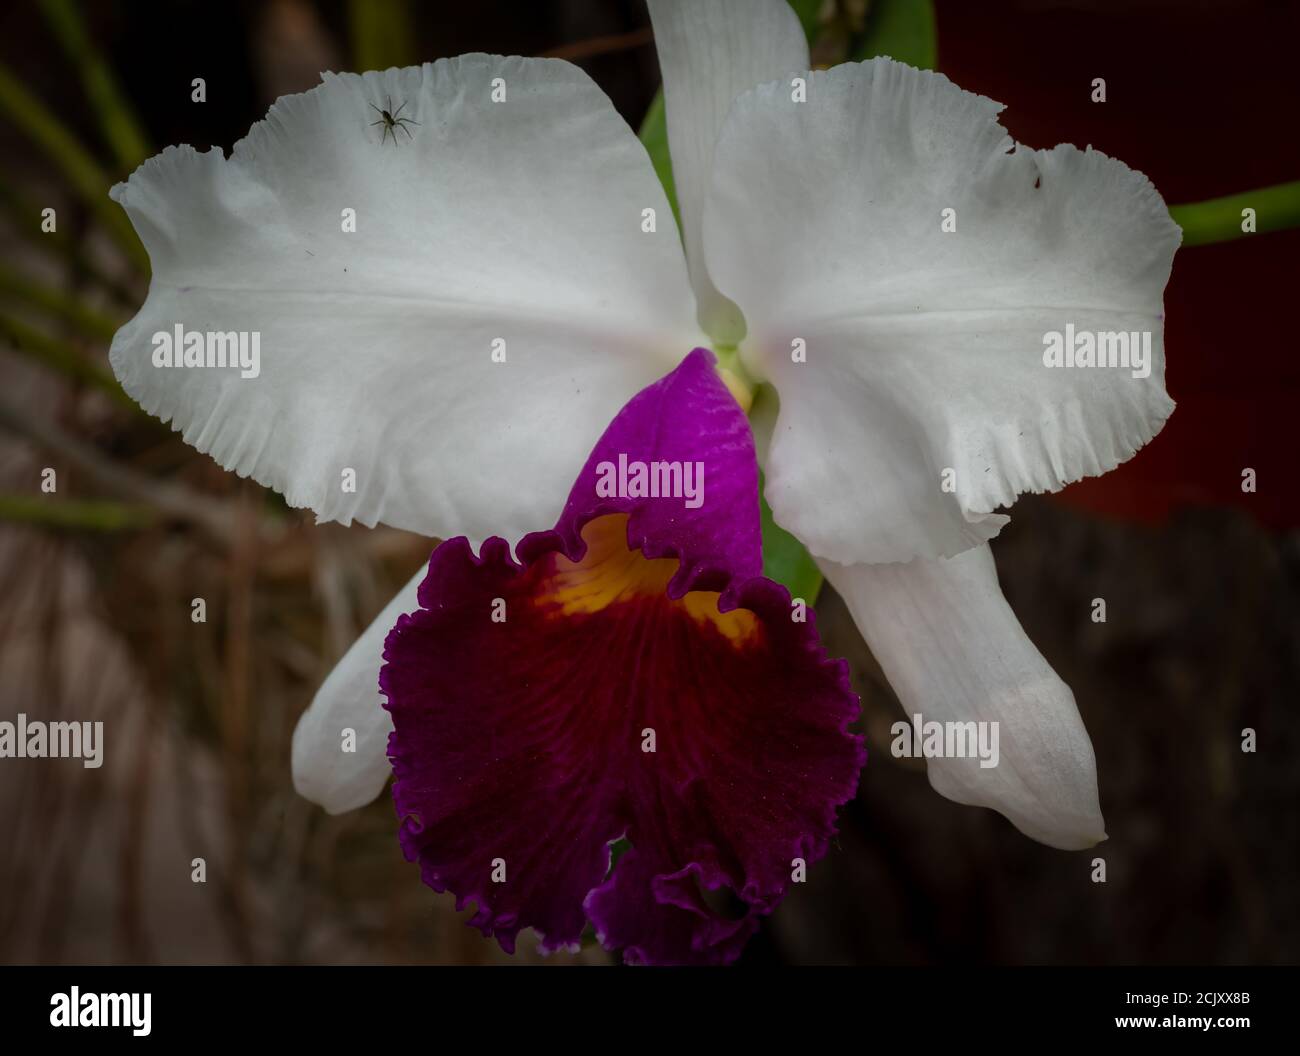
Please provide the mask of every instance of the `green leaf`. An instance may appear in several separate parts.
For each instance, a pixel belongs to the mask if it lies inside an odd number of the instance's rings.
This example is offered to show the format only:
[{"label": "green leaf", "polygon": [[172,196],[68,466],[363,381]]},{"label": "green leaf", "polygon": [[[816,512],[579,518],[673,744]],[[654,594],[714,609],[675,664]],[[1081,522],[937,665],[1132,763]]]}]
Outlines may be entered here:
[{"label": "green leaf", "polygon": [[824,0],[789,0],[791,7],[794,11],[810,43],[814,40],[820,27],[820,14],[825,5]]},{"label": "green leaf", "polygon": [[1195,203],[1173,206],[1169,210],[1172,218],[1183,228],[1183,247],[1217,243],[1240,238],[1248,233],[1242,230],[1243,217],[1242,212],[1245,208],[1255,209],[1256,233],[1262,233],[1300,226],[1300,180]]},{"label": "green leaf", "polygon": [[659,89],[652,101],[640,128],[639,136],[649,155],[656,173],[662,185],[680,230],[680,213],[676,195],[668,137],[663,90]]},{"label": "green leaf", "polygon": [[867,15],[866,32],[863,40],[852,56],[853,62],[880,56],[888,56],[918,68],[937,69],[937,38],[933,0],[872,0]]},{"label": "green leaf", "polygon": [[[809,604],[814,603],[821,588],[822,576],[813,559],[796,537],[776,524],[771,510],[763,494],[764,480],[760,469],[759,490],[764,575],[786,586],[794,597],[802,598]],[[775,388],[769,383],[761,383],[754,388],[749,413],[749,419],[761,460],[765,460],[779,413],[779,397]]]},{"label": "green leaf", "polygon": [[771,510],[763,494],[763,480],[761,472],[759,486],[763,556],[763,576],[785,585],[794,598],[801,598],[809,605],[815,604],[824,579],[810,554],[795,537],[775,523]]},{"label": "green leaf", "polygon": [[133,110],[120,90],[112,69],[92,43],[77,7],[69,0],[41,0],[41,5],[49,25],[73,64],[79,71],[89,100],[97,112],[105,139],[113,151],[123,174],[128,174],[141,164],[152,152]]}]

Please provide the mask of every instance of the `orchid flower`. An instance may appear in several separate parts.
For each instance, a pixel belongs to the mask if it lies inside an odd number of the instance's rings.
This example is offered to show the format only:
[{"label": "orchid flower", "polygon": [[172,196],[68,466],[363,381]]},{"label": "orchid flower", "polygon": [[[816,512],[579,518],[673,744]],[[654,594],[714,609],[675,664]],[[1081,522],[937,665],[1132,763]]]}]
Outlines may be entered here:
[{"label": "orchid flower", "polygon": [[[636,393],[672,393],[702,369],[695,347],[711,347],[739,408],[762,383],[776,391],[780,411],[753,424],[773,517],[809,549],[848,607],[909,715],[1000,723],[1001,763],[985,769],[976,758],[928,758],[930,782],[947,798],[997,809],[1025,834],[1058,848],[1083,848],[1105,838],[1093,752],[1071,692],[1030,642],[1001,594],[988,542],[1009,519],[998,508],[1116,466],[1154,436],[1174,406],[1163,388],[1162,293],[1181,234],[1147,178],[1092,149],[1018,147],[998,123],[999,104],[886,58],[813,72],[801,27],[784,0],[651,0],[681,222],[680,236],[644,148],[587,75],[565,61],[468,55],[415,68],[326,77],[314,91],[280,99],[229,156],[170,147],[113,190],[150,252],[154,275],[146,305],[112,342],[111,362],[126,391],[225,467],[272,487],[326,521],[382,523],[449,540],[360,637],[326,681],[294,734],[293,767],[297,789],[334,813],[370,802],[388,780],[391,733],[399,809],[423,818],[402,830],[431,882],[483,894],[456,871],[476,834],[436,821],[454,751],[517,750],[516,736],[586,738],[569,688],[528,700],[555,713],[520,715],[525,702],[496,699],[484,640],[446,615],[469,600],[560,597],[563,568],[607,551],[682,558],[661,604],[713,589],[738,606],[755,566],[749,537],[719,550],[719,519],[704,540],[718,583],[691,579],[691,544],[627,524],[625,541],[583,490],[593,451],[640,420]],[[626,906],[593,894],[587,908],[612,938],[651,959],[681,951],[734,953],[734,938],[678,870],[669,875],[653,844],[626,852],[626,877],[697,920],[686,938],[626,934]],[[573,936],[573,899],[636,809],[610,808],[595,786],[582,818],[557,806],[552,827],[519,838],[557,840],[582,820],[600,835],[576,861],[554,862],[557,905],[503,903],[479,923],[505,939],[529,912],[555,944]],[[612,684],[670,691],[664,671],[635,663],[631,639],[604,628],[584,645],[568,631],[554,640],[601,716]],[[190,329],[260,333],[260,374],[154,366],[150,336],[184,322]],[[1048,367],[1044,338],[1067,330],[1150,334],[1148,371]],[[465,815],[494,818],[549,779],[519,771]],[[842,788],[838,775],[816,794],[803,836],[815,851]],[[688,870],[705,886],[745,875],[709,846]],[[387,100],[418,124],[393,144],[368,125]],[[560,660],[510,647],[511,662],[553,677]],[[777,898],[774,881],[736,892],[757,913]],[[698,450],[713,433],[691,431],[684,410],[667,417]],[[706,705],[694,699],[678,718],[708,727]],[[467,730],[478,707],[501,725]],[[521,542],[516,565],[491,535]],[[340,752],[341,729],[356,730],[357,751]],[[699,686],[684,667],[673,674],[686,693]],[[698,825],[672,838],[699,843]],[[416,729],[421,712],[443,724]]]}]

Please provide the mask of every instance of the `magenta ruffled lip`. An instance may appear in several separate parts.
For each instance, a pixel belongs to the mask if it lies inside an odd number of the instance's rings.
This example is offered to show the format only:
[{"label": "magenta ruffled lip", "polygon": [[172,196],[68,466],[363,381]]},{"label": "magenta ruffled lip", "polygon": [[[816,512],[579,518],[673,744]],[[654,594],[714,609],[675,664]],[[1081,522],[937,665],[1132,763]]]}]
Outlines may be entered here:
[{"label": "magenta ruffled lip", "polygon": [[[726,963],[737,956],[762,915],[773,910],[789,886],[797,858],[809,864],[826,852],[837,807],[853,795],[865,751],[847,729],[858,710],[844,662],[826,658],[812,620],[794,621],[788,590],[762,577],[756,465],[748,422],[714,372],[712,354],[697,348],[675,371],[632,398],[596,445],[555,528],[524,537],[513,559],[505,539],[489,539],[476,557],[465,539],[448,540],[435,551],[419,593],[420,611],[402,617],[388,637],[380,684],[395,726],[389,745],[402,848],[430,886],[478,907],[471,923],[512,951],[518,930],[532,926],[550,950],[574,945],[589,919],[602,942],[634,963]],[[624,460],[700,463],[705,501],[693,508],[675,498],[597,494],[600,466]],[[624,836],[631,846],[610,873],[610,843]],[[739,910],[727,915],[713,903],[725,888]],[[589,554],[588,526],[596,530],[601,552]],[[720,594],[711,610],[693,591]],[[666,578],[664,557],[679,562]]]}]

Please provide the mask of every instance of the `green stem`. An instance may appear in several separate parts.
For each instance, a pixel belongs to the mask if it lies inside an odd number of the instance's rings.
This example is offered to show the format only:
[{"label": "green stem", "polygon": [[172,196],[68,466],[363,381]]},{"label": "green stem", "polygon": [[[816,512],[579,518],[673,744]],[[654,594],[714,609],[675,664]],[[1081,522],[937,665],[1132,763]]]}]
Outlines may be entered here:
[{"label": "green stem", "polygon": [[1300,226],[1300,180],[1200,202],[1169,207],[1171,216],[1183,228],[1183,247],[1210,244],[1239,238],[1250,233],[1241,229],[1244,222],[1243,209],[1254,209],[1256,232],[1262,233]]},{"label": "green stem", "polygon": [[54,115],[32,95],[4,65],[0,65],[0,110],[6,113],[14,124],[42,149],[61,170],[71,186],[85,202],[142,274],[149,274],[149,257],[125,213],[107,197],[110,180],[94,158]]},{"label": "green stem", "polygon": [[150,155],[151,150],[132,109],[122,93],[110,66],[91,42],[80,13],[70,0],[40,0],[48,23],[73,64],[80,72],[87,96],[97,112],[105,139],[113,151],[123,174],[129,174]]},{"label": "green stem", "polygon": [[42,284],[0,264],[0,295],[7,295],[26,305],[38,308],[47,314],[71,323],[87,337],[106,343],[110,343],[121,323],[84,305],[79,297],[60,289]]},{"label": "green stem", "polygon": [[141,505],[107,501],[69,501],[33,496],[0,493],[0,520],[69,529],[81,529],[110,532],[142,527],[155,522],[158,518],[156,511]]},{"label": "green stem", "polygon": [[111,372],[88,359],[73,347],[36,329],[9,315],[0,314],[0,339],[5,339],[20,352],[60,373],[105,392],[121,405],[138,411],[139,407],[123,390]]}]

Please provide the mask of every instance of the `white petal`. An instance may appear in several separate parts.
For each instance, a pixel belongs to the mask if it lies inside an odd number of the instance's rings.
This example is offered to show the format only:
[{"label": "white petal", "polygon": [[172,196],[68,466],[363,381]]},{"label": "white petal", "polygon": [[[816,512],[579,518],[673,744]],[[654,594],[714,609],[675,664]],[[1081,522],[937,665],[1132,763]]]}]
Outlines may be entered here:
[{"label": "white petal", "polygon": [[716,291],[707,271],[701,245],[701,221],[712,168],[715,141],[734,99],[746,89],[784,77],[786,94],[790,93],[790,76],[807,74],[809,55],[804,33],[787,0],[648,0],[662,75],[670,151],[687,255],[698,303],[700,325],[718,344],[735,344],[744,336],[745,324],[734,304]]},{"label": "white petal", "polygon": [[[379,675],[383,662],[384,641],[401,615],[418,610],[417,590],[428,571],[423,566],[372,622],[335,666],[298,722],[292,739],[291,766],[296,790],[334,815],[367,804],[381,792],[391,771],[387,753],[388,736],[394,727],[379,690]],[[344,729],[355,731],[355,752],[342,751]]]},{"label": "white petal", "polygon": [[[221,152],[169,147],[114,190],[150,251],[154,276],[146,305],[112,342],[112,364],[127,391],[225,466],[282,491],[291,505],[313,508],[324,520],[384,522],[431,536],[514,536],[552,524],[592,444],[625,401],[700,343],[683,256],[661,188],[641,144],[587,75],[565,61],[473,55],[385,73],[332,75],[311,92],[280,99],[226,160]],[[259,331],[261,375],[245,380],[229,369],[156,368],[150,336],[178,325],[193,331]],[[420,122],[390,135],[370,124],[389,101],[399,117]],[[642,233],[642,209],[658,212],[658,232]],[[505,340],[505,363],[491,360],[496,338]],[[346,469],[355,470],[355,491],[343,490]],[[355,210],[355,232],[346,232],[344,210]],[[491,101],[496,77],[506,101]]]},{"label": "white petal", "polygon": [[[719,140],[704,230],[710,275],[744,310],[750,336],[741,350],[748,369],[777,386],[781,408],[767,465],[767,495],[777,520],[816,553],[845,564],[952,555],[995,535],[1007,518],[994,512],[1023,492],[1048,490],[1113,468],[1156,434],[1174,406],[1164,390],[1162,294],[1181,233],[1146,177],[1099,153],[1062,146],[1046,152],[1016,148],[996,120],[1000,105],[958,89],[943,77],[882,59],[814,74],[802,105],[779,85],[765,85],[738,98]],[[1121,368],[1052,369],[1043,364],[1046,333],[1077,330],[1151,332],[1150,376],[1142,379]],[[943,232],[944,209],[955,209],[956,232]],[[794,362],[795,341],[806,342],[806,363]]]},{"label": "white petal", "polygon": [[998,765],[984,768],[977,757],[926,759],[930,783],[939,793],[960,803],[991,807],[1006,816],[1023,834],[1063,850],[1089,847],[1106,838],[1099,804],[1094,753],[1071,692],[1027,637],[1001,592],[990,548],[984,544],[948,560],[918,559],[910,563],[844,566],[822,561],[823,572],[847,603],[858,626],[910,718],[919,713],[924,721],[998,723]]}]

